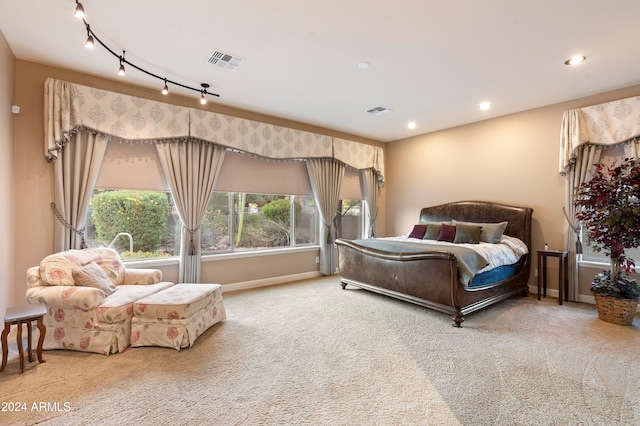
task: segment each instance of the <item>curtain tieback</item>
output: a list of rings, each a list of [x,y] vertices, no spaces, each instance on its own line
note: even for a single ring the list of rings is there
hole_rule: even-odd
[[[572,223],[572,222],[569,218],[565,208],[564,206],[563,209],[564,216],[568,224],[574,232],[576,236],[575,251],[576,254],[583,254],[583,249],[580,237],[580,228]]]
[[[50,206],[54,214],[57,219],[64,227],[73,232],[79,235],[81,239],[81,249],[87,248],[84,233],[84,227],[80,229],[77,229],[67,222],[57,208],[54,202],[50,202]]]
[[[198,227],[192,230],[183,225],[184,229],[188,232],[189,232],[189,251],[187,255],[192,256],[196,255],[196,249],[194,240],[194,236],[195,232],[200,228]]]

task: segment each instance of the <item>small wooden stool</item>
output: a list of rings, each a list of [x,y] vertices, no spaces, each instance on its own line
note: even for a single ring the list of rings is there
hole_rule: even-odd
[[[42,347],[46,332],[46,328],[43,323],[43,318],[47,311],[44,304],[34,304],[20,307],[11,307],[7,308],[4,321],[5,325],[4,329],[1,335],[2,353],[2,363],[0,367],[0,373],[4,370],[6,366],[8,355],[8,350],[7,337],[9,333],[11,325],[15,324],[18,326],[17,331],[17,345],[19,353],[20,366],[21,374],[24,369],[24,360],[22,342],[22,323],[28,323],[28,356],[29,362],[33,362],[32,349],[32,321],[37,321],[37,326],[40,333],[37,348],[37,358],[40,363],[46,362],[42,357]]]

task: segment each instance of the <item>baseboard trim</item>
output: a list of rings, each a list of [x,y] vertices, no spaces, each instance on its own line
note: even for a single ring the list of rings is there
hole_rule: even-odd
[[[578,299],[578,303],[586,303],[595,305],[595,300],[592,296],[579,294]],[[551,289],[547,288],[547,296],[558,298],[559,293],[557,289]],[[537,286],[529,286],[529,293],[537,297]]]
[[[592,295],[587,295],[579,294],[577,303],[585,303],[595,305],[595,299]],[[547,289],[547,295],[558,298],[558,290],[551,289]],[[529,286],[530,293],[537,296],[537,286]],[[636,312],[640,312],[640,304],[636,311]]]
[[[313,278],[317,277],[321,275],[319,271],[310,272],[280,276],[248,281],[222,285],[222,292],[228,292],[258,288],[273,285],[281,284],[294,281]]]

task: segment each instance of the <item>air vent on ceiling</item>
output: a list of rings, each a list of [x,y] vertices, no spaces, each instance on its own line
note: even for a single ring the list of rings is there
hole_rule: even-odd
[[[382,115],[387,113],[391,111],[385,107],[379,106],[366,111],[369,113],[376,115]]]
[[[236,69],[243,61],[244,59],[233,55],[228,53],[223,52],[219,50],[215,50],[208,56],[207,61],[208,63],[225,69],[232,70]]]

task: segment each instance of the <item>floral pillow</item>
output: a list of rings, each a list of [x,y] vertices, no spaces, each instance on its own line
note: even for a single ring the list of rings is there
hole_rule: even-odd
[[[75,285],[80,286],[94,287],[101,290],[108,296],[114,293],[117,289],[116,285],[111,281],[103,269],[95,262],[91,262],[81,267],[73,268],[72,273]]]
[[[49,255],[42,260],[40,264],[40,275],[44,284],[49,285],[74,286],[74,280],[72,274],[72,270],[76,267],[83,265],[96,260],[96,256],[94,252],[86,250],[79,250],[73,249]]]

